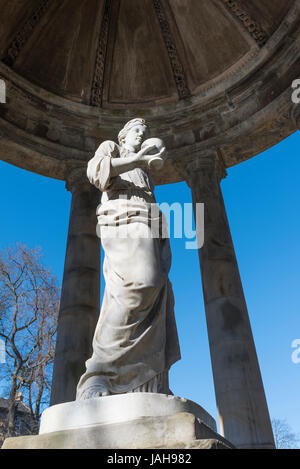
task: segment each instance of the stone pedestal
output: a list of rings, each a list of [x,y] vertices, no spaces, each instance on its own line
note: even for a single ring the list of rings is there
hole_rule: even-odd
[[[217,434],[215,421],[202,407],[189,400],[163,394],[145,393],[130,393],[126,394],[90,399],[85,401],[77,401],[56,405],[49,408],[43,413],[41,421],[40,432],[39,436],[30,436],[6,439],[2,449],[124,449],[169,448],[193,448],[204,449],[229,448],[233,446]]]

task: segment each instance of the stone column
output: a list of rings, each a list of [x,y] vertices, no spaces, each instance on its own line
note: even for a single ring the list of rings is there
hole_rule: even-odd
[[[100,311],[100,241],[96,234],[96,209],[100,201],[100,192],[90,184],[85,175],[85,169],[79,169],[72,170],[67,179],[66,188],[72,192],[72,198],[66,252],[58,326],[51,396],[51,405],[74,400],[76,395],[76,387],[80,377],[85,372],[85,361],[92,355],[92,339]]]
[[[187,166],[187,182],[191,189],[195,213],[195,203],[204,203],[204,246],[198,250],[200,263],[207,324],[220,430],[221,434],[238,448],[274,448],[274,440],[261,376],[237,262],[220,186],[220,179],[226,174],[215,154],[213,153],[202,156]]]

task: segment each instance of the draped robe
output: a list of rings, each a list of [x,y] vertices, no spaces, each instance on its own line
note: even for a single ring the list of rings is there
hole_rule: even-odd
[[[128,151],[109,140],[101,144],[94,157],[88,164],[88,179],[103,193],[101,203],[97,210],[98,226],[105,255],[103,267],[105,282],[105,290],[99,319],[93,339],[93,355],[86,363],[86,371],[80,379],[77,389],[77,399],[82,399],[96,395],[102,395],[141,391],[170,393],[168,382],[168,371],[171,365],[181,358],[174,313],[174,300],[171,283],[168,278],[171,262],[171,254],[168,237],[158,235],[157,226],[161,224],[161,213],[156,205],[153,193],[154,186],[150,175],[145,170],[137,168],[114,177],[111,176],[111,158],[126,158]]]

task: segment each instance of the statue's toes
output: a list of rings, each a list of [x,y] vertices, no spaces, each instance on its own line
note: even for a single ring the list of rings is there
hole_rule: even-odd
[[[102,387],[100,388],[101,387],[97,388],[88,389],[82,394],[81,399],[84,400],[100,397],[104,396],[108,396],[110,394],[109,391],[105,390]]]

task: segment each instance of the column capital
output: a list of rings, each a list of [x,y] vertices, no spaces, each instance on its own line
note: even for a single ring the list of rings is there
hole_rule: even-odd
[[[65,176],[66,185],[66,189],[71,192],[74,192],[78,187],[85,186],[86,184],[87,188],[90,184],[90,183],[87,177],[86,170],[86,166],[79,166],[81,167],[69,168],[67,169],[66,178]]]
[[[192,180],[196,177],[198,179],[198,174],[205,175],[212,181],[214,180],[220,183],[221,180],[227,176],[226,167],[221,152],[218,148],[216,151],[212,151],[205,153],[200,154],[190,161],[189,161],[185,167],[186,183],[191,187],[193,184]]]

